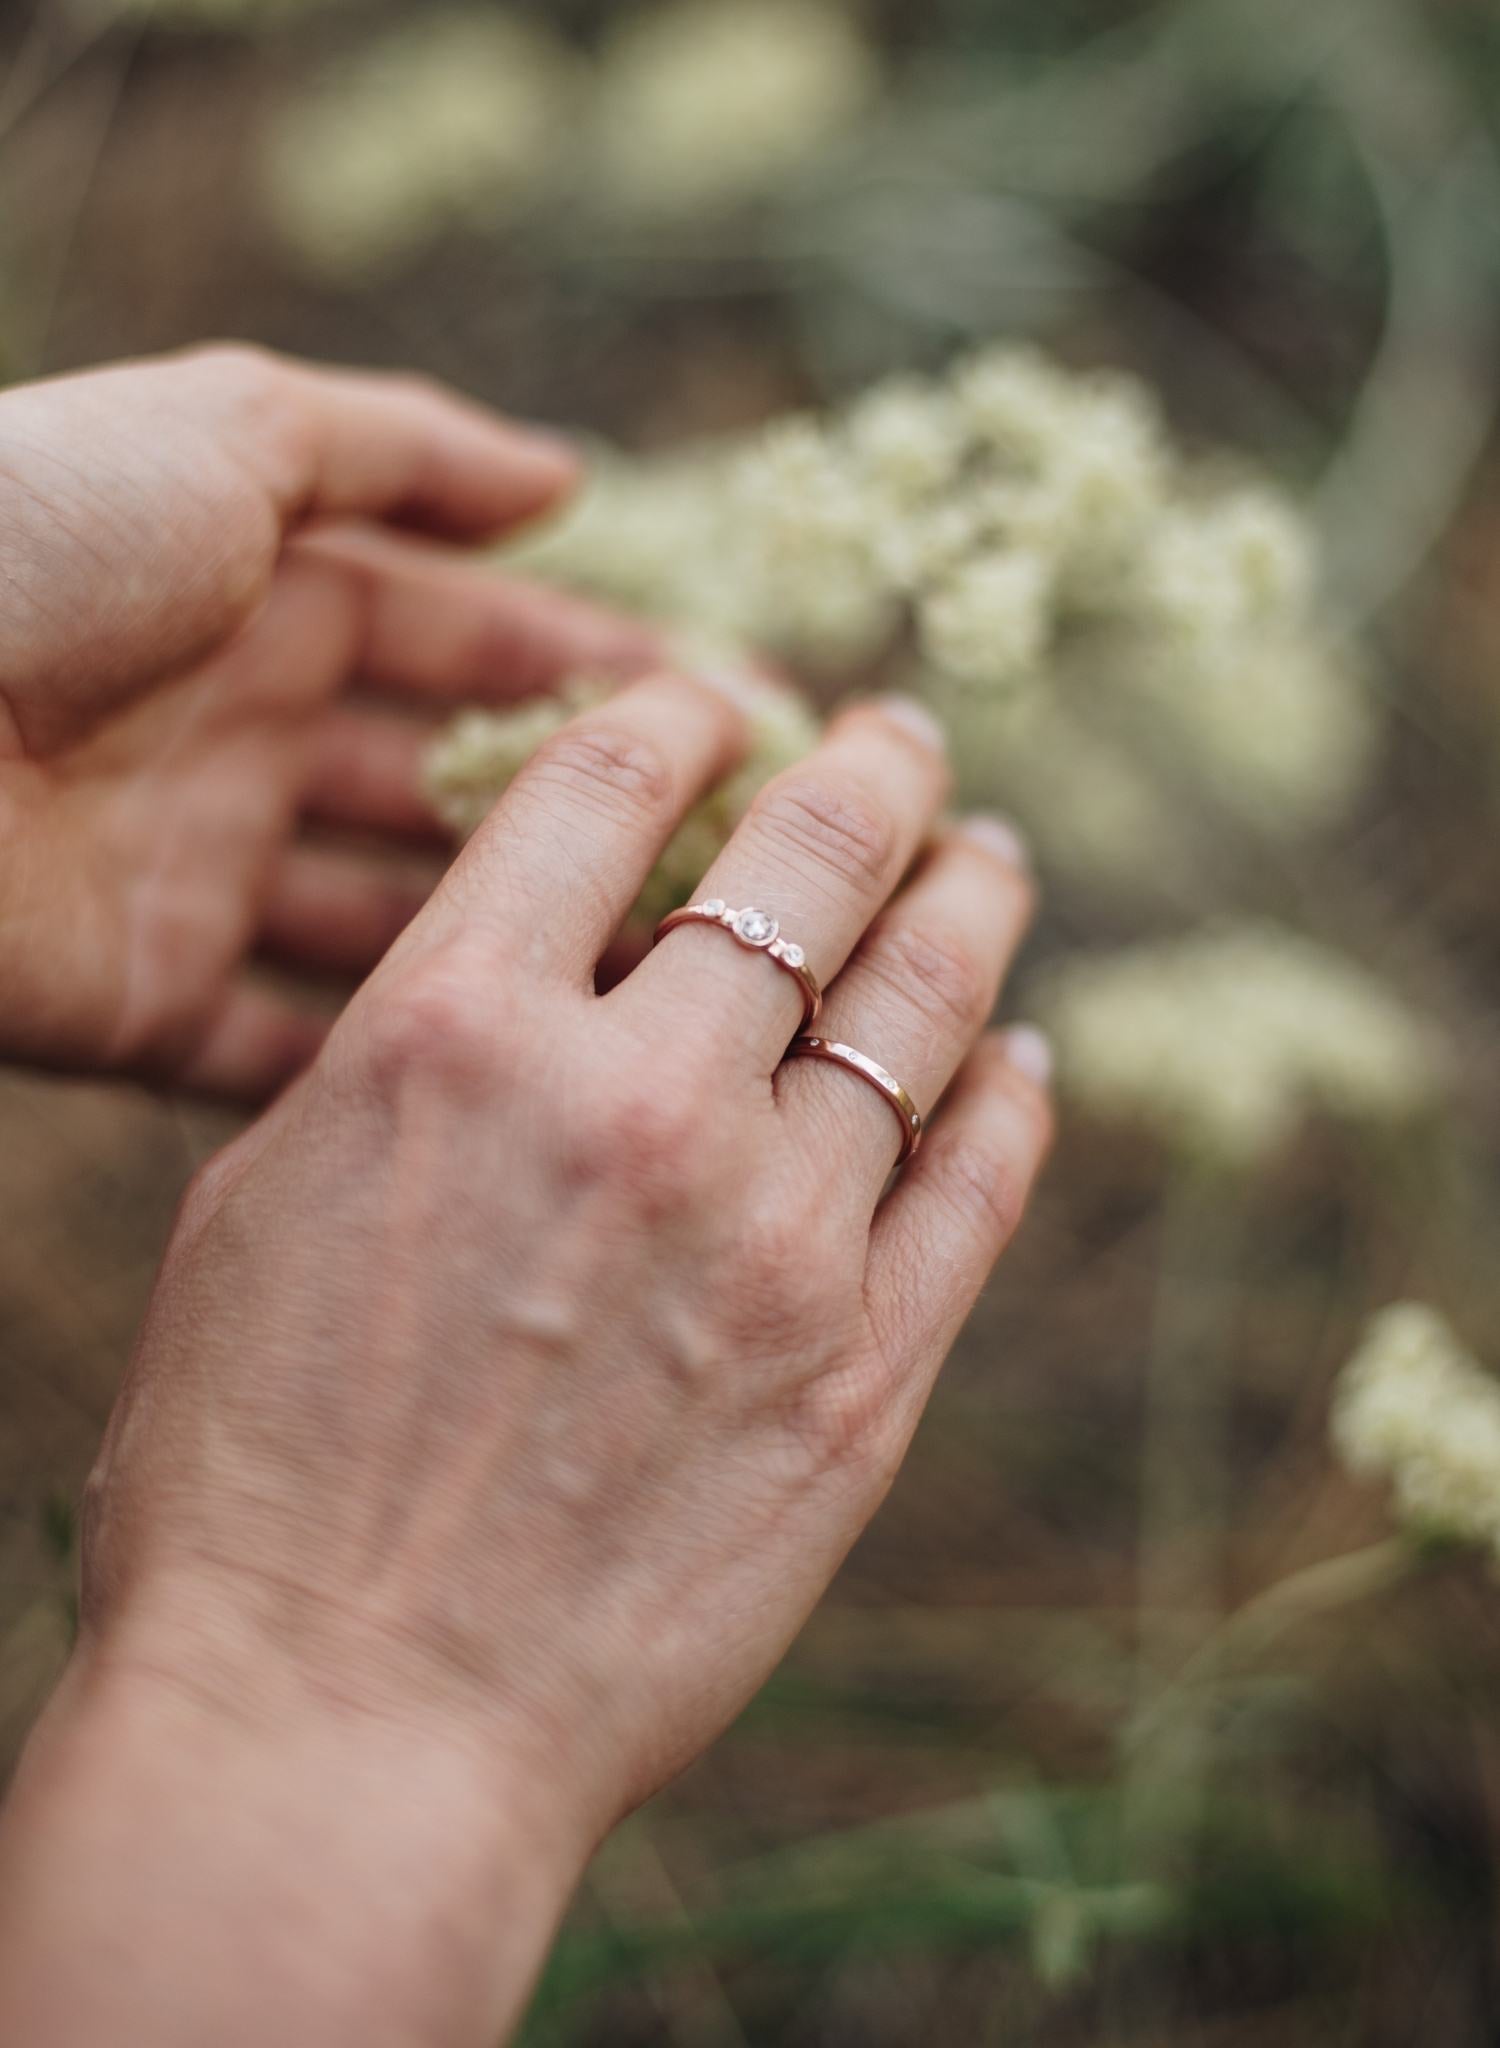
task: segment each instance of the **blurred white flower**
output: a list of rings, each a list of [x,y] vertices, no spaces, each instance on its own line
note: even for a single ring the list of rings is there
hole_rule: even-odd
[[[691,216],[738,204],[776,188],[812,158],[867,105],[879,86],[876,56],[849,16],[826,0],[666,0],[663,4],[627,13],[603,46],[593,137],[598,196],[605,204],[657,216]]]
[[[810,554],[817,568],[830,553],[851,551],[863,557],[869,552],[870,519],[861,470],[811,417],[794,416],[768,427],[739,464],[735,487],[754,542],[765,555],[804,559]]]
[[[845,435],[853,465],[860,475],[895,503],[907,498],[921,503],[957,484],[967,451],[968,438],[962,418],[944,387],[907,375],[878,382],[851,405],[845,417]]]
[[[1058,437],[1045,464],[1039,497],[1050,506],[1049,521],[1058,538],[1060,576],[1065,597],[1086,611],[1117,608],[1129,602],[1128,578],[1138,562],[1141,537],[1159,513],[1170,482],[1170,459],[1159,411],[1145,389],[1122,378],[1085,379],[1076,396],[1068,429]]]
[[[815,420],[798,417],[771,426],[732,464],[729,487],[737,518],[735,537],[749,613],[741,623],[742,635],[822,663],[859,662],[888,639],[899,621],[899,595],[881,569],[865,476],[857,459]]]
[[[1215,800],[1265,830],[1300,833],[1326,826],[1345,811],[1368,779],[1379,733],[1370,693],[1350,660],[1308,628],[1299,633],[1283,629],[1256,633],[1247,629],[1191,648],[1122,635],[1100,650],[1098,660],[1107,661],[1123,704],[1136,703],[1148,716],[1143,722],[1156,750],[1191,774]]]
[[[1264,487],[1242,487],[1199,503],[1190,498],[1164,512],[1149,540],[1141,570],[1139,601],[1143,615],[1195,639],[1218,638],[1256,630],[1269,622],[1301,619],[1307,613],[1316,583],[1317,543],[1288,501]]]
[[[701,642],[683,647],[684,665],[733,663],[749,705],[751,747],[743,764],[688,816],[655,868],[635,912],[639,920],[653,924],[668,910],[688,900],[761,787],[773,775],[811,751],[820,736],[820,721],[802,698],[750,668],[732,651]],[[471,832],[531,755],[574,714],[609,695],[610,684],[581,677],[555,698],[537,699],[504,711],[473,711],[463,714],[431,745],[426,762],[426,787],[438,814],[459,834]]]
[[[979,351],[959,361],[950,377],[954,400],[975,441],[1006,466],[1025,474],[1038,474],[1054,458],[1057,448],[1069,439],[1078,382],[1035,350],[1000,344]]]
[[[654,537],[664,493],[684,511],[659,562],[673,605],[728,583],[735,589],[741,634],[803,654],[798,622],[827,613],[862,625],[862,644],[849,625],[839,655],[873,659],[909,609],[942,666],[957,652],[961,671],[983,684],[1008,685],[1020,661],[1039,661],[1073,622],[1162,630],[1161,647],[1182,653],[1147,573],[1180,523],[1211,528],[1210,556],[1239,595],[1222,613],[1217,639],[1202,620],[1189,654],[1207,661],[1249,626],[1301,625],[1304,577],[1272,568],[1267,532],[1301,533],[1290,507],[1277,524],[1273,493],[1239,493],[1223,505],[1196,492],[1188,513],[1154,402],[1123,378],[1073,377],[1028,351],[996,347],[960,362],[946,380],[893,377],[829,416],[793,415],[741,440],[611,469],[617,511],[630,495]],[[587,584],[611,589],[614,548],[587,507],[572,532],[554,540],[552,557]],[[686,505],[695,492],[702,515],[695,544]],[[587,544],[599,546],[602,569],[593,571]]]
[[[1289,1144],[1306,1118],[1319,1111],[1369,1125],[1400,1124],[1433,1107],[1445,1087],[1445,1058],[1432,1027],[1379,980],[1354,963],[1298,935],[1266,923],[1221,927],[1104,956],[1079,957],[1056,970],[1039,1006],[1057,1041],[1064,1084],[1074,1099],[1102,1118],[1153,1129],[1176,1148],[1232,1166],[1251,1166]]]
[[[934,666],[956,680],[976,687],[1007,688],[1036,669],[1049,639],[1054,568],[1042,554],[1030,549],[1015,549],[977,556],[961,564],[919,601],[917,619],[922,652]]]
[[[735,637],[753,613],[738,519],[728,489],[728,463],[715,447],[706,445],[647,460],[631,460],[605,447],[591,451],[585,485],[571,500],[564,515],[505,551],[507,560],[543,578],[643,613]]]
[[[1463,1347],[1443,1317],[1431,1307],[1408,1302],[1387,1309],[1373,1319],[1361,1345],[1340,1376],[1334,1395],[1332,1434],[1337,1453],[1353,1475],[1390,1483],[1399,1517],[1421,1535],[1480,1544],[1500,1559],[1500,1383]]]
[[[540,26],[507,13],[440,10],[422,15],[367,45],[345,70],[282,108],[265,136],[262,170],[268,209],[285,242],[311,267],[330,276],[357,278],[418,249],[433,233],[460,222],[496,223],[527,200],[567,147],[578,72],[567,45]]]
[[[961,495],[954,493],[932,502],[894,510],[871,536],[870,552],[880,578],[903,600],[913,601],[976,553],[993,526],[993,510],[974,493]]]
[[[1285,836],[1320,829],[1344,812],[1367,778],[1378,732],[1375,705],[1349,660],[1332,647],[1314,612],[1315,543],[1293,507],[1266,486],[1212,486],[1175,458],[1152,397],[1126,377],[1070,374],[1029,350],[996,346],[960,360],[944,378],[890,377],[839,411],[774,420],[758,432],[639,461],[611,455],[572,513],[523,556],[541,574],[659,615],[700,625],[836,675],[922,658],[911,685],[941,696],[970,793],[981,799],[1049,791],[1040,838],[1074,837],[1064,860],[1115,892],[1159,883],[1163,861],[1190,861],[1194,834],[1161,813],[1186,806]]]

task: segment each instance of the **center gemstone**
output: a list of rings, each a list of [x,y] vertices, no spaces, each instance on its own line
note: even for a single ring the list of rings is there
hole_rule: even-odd
[[[735,922],[734,928],[737,935],[747,945],[762,947],[770,945],[777,936],[778,928],[777,922],[763,911],[748,907],[740,913]]]

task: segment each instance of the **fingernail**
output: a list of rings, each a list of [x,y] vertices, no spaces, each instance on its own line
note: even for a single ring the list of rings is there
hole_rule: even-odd
[[[964,819],[958,827],[962,835],[1000,859],[1006,866],[1028,873],[1031,865],[1029,848],[1018,828],[1008,819],[999,815],[981,814]]]
[[[929,708],[915,698],[899,694],[888,694],[875,700],[877,707],[884,716],[924,747],[939,754],[947,753],[947,736],[942,726]]]
[[[1054,1072],[1054,1058],[1050,1041],[1042,1031],[1029,1024],[1011,1028],[1004,1036],[1006,1056],[1011,1066],[1039,1087],[1046,1087]]]

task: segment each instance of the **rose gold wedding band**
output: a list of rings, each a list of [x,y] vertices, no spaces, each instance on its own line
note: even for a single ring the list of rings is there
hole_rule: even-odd
[[[822,1004],[821,988],[807,964],[803,947],[782,937],[777,919],[753,907],[735,911],[718,898],[673,910],[657,927],[652,944],[659,943],[669,932],[687,923],[706,923],[724,927],[742,947],[762,953],[799,983],[805,1012],[800,1029],[805,1031],[818,1020]]]
[[[791,1053],[816,1058],[841,1066],[876,1090],[895,1112],[901,1127],[902,1147],[897,1164],[904,1165],[918,1149],[923,1135],[923,1118],[908,1091],[878,1062],[849,1045],[805,1033],[795,1039]]]

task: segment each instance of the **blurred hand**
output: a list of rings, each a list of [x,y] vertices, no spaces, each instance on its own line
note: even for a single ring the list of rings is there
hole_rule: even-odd
[[[571,487],[576,467],[563,446],[414,381],[322,371],[244,349],[227,348],[57,380],[0,395],[0,850],[0,1057],[134,1072],[253,1100],[270,1094],[311,1056],[327,1027],[313,1007],[271,994],[243,968],[257,954],[350,982],[368,970],[426,895],[425,876],[395,871],[371,849],[437,843],[418,790],[422,719],[340,697],[358,682],[433,718],[441,703],[535,693],[571,669],[637,670],[655,647],[649,634],[574,602],[464,567],[413,533],[478,542],[546,509]],[[328,841],[353,828],[361,847]]]
[[[814,755],[762,791],[702,891],[778,914],[828,988],[826,1029],[884,1061],[937,1116],[924,1147],[882,1200],[901,1135],[888,1103],[844,1071],[783,1057],[801,1011],[793,979],[711,927],[680,928],[607,995],[595,994],[594,967],[675,826],[742,744],[737,711],[698,683],[652,676],[570,725],[528,765],[334,1028],[311,1072],[204,1172],[187,1199],[87,1506],[82,1647],[24,1773],[0,1874],[0,2017],[17,2040],[491,2043],[514,2017],[559,1910],[600,1833],[699,1752],[769,1673],[891,1481],[947,1349],[1020,1215],[1049,1134],[1043,1070],[1032,1038],[980,1036],[1030,909],[1030,888],[1000,827],[945,830],[921,857],[947,788],[943,757],[909,706],[850,711]],[[105,1927],[119,1967],[103,1981],[69,1977],[68,2034],[58,2020],[58,1974]]]

